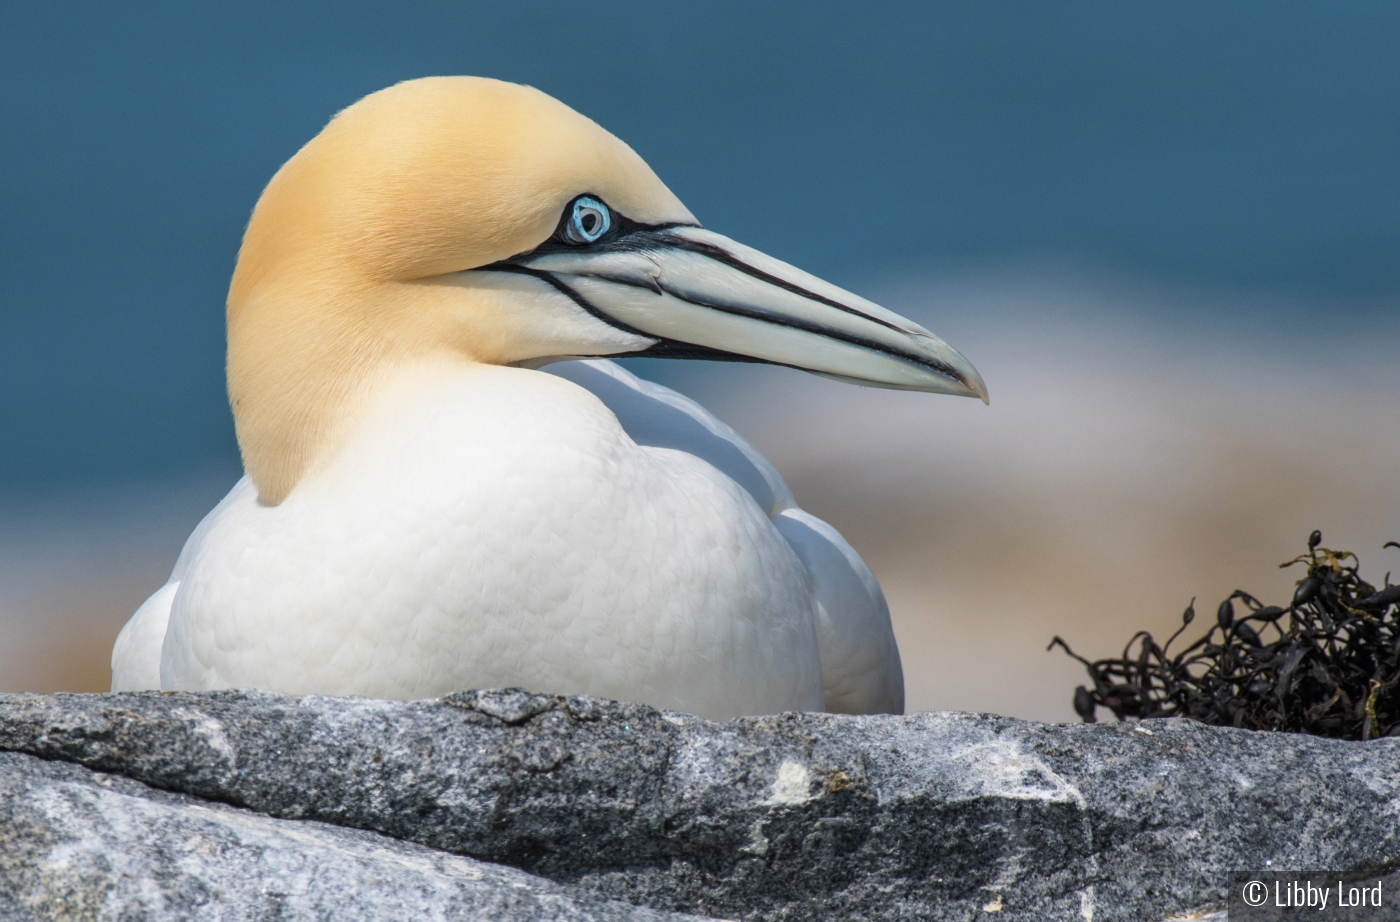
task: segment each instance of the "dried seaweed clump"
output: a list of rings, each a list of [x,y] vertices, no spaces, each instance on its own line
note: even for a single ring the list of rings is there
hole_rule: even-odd
[[[1240,589],[1218,605],[1216,622],[1201,638],[1174,655],[1169,649],[1195,617],[1194,598],[1184,612],[1181,627],[1161,646],[1145,630],[1131,637],[1121,657],[1090,662],[1077,654],[1058,636],[1051,641],[1086,666],[1093,687],[1079,686],[1074,693],[1074,708],[1085,722],[1095,722],[1097,707],[1107,707],[1118,719],[1188,717],[1213,725],[1306,733],[1353,740],[1400,735],[1400,585],[1391,585],[1389,572],[1380,590],[1360,578],[1356,554],[1321,547],[1321,532],[1312,532],[1306,553],[1279,566],[1307,565],[1289,607],[1267,606]],[[1236,600],[1246,611],[1237,616]],[[1383,546],[1400,548],[1395,541]]]

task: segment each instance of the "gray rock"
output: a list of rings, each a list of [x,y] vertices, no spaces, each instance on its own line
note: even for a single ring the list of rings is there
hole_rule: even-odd
[[[0,753],[0,919],[252,920],[274,918],[344,920],[591,920],[595,922],[658,922],[688,918],[605,900],[524,873],[371,833],[314,822],[278,819],[182,795],[160,792],[130,780],[20,754]]]
[[[1181,720],[1130,725],[1058,726],[967,714],[856,717],[797,713],[717,724],[641,706],[511,692],[465,692],[439,701],[393,702],[248,693],[0,696],[0,747],[117,773],[154,785],[284,818],[303,818],[368,830],[520,869],[606,896],[656,908],[758,919],[969,919],[996,912],[1003,919],[1156,919],[1223,908],[1229,871],[1270,868],[1380,869],[1400,862],[1400,739],[1357,743],[1209,728]]]

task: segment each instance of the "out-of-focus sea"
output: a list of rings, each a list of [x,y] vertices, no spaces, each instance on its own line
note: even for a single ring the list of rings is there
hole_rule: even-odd
[[[1372,582],[1400,567],[1400,551],[1380,547],[1400,534],[1400,310],[1317,303],[1242,303],[1228,293],[1160,289],[1098,273],[1051,266],[1021,266],[957,276],[905,280],[861,292],[919,320],[965,353],[983,373],[993,399],[989,407],[970,400],[853,387],[789,370],[757,366],[633,361],[631,367],[694,396],[752,440],[780,469],[804,507],[836,525],[871,565],[887,593],[904,661],[909,711],[953,708],[1051,720],[1075,720],[1069,701],[1083,669],[1046,643],[1057,633],[1092,658],[1115,653],[1139,628],[1166,637],[1193,596],[1206,617],[1233,588],[1244,588],[1269,601],[1286,602],[1298,571],[1278,569],[1320,527],[1326,546],[1357,551]],[[164,580],[187,533],[239,475],[229,468],[182,480],[101,487],[6,500],[0,510],[0,691],[101,690],[107,687],[109,646],[126,617]]]

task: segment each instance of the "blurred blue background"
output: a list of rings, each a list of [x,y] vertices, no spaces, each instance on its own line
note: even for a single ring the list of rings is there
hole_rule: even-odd
[[[885,274],[1035,256],[1069,257],[1157,278],[1362,300],[1400,292],[1400,6],[1388,3],[1113,3],[468,3],[8,4],[0,34],[0,235],[0,486],[11,491],[77,481],[173,474],[237,457],[222,382],[222,305],[243,225],[265,181],[335,110],[400,79],[433,74],[477,73],[535,85],[592,117],[634,146],[707,225],[846,286]]]
[[[995,358],[993,327],[987,291],[1012,277],[1022,319],[1049,309],[1024,291],[1056,287],[1055,303],[1094,301],[1097,328],[1143,323],[1143,342],[1164,342],[1170,331],[1239,330],[1242,343],[1341,335],[1338,355],[1375,340],[1400,304],[1400,7],[1393,3],[1127,2],[837,4],[809,3],[265,3],[6,4],[0,28],[0,512],[1,615],[17,625],[40,611],[125,610],[158,583],[188,527],[237,474],[237,450],[223,389],[223,301],[244,223],[264,183],[336,110],[389,83],[430,74],[481,74],[535,85],[593,118],[633,146],[706,225],[856,291],[903,292],[918,279],[1001,279],[972,287],[930,282],[892,307],[928,302],[943,334],[981,366],[996,399],[999,383],[965,336]],[[42,568],[104,574],[79,602],[57,604],[51,583],[15,585]],[[103,652],[120,621],[107,615],[90,648]],[[91,682],[87,679],[13,678],[0,687]],[[126,558],[136,534],[156,535],[141,562]],[[175,510],[136,529],[131,508]],[[647,369],[682,385],[690,372]],[[1367,367],[1384,369],[1385,349]]]

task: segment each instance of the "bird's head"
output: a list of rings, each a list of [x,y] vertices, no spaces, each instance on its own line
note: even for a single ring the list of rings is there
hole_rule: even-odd
[[[703,227],[632,149],[590,120],[533,88],[480,78],[446,77],[410,81],[373,94],[340,113],[275,175],[254,209],[229,294],[229,388],[245,463],[265,502],[279,502],[324,449],[381,373],[405,362],[433,358],[535,367],[561,357],[643,355],[771,362],[868,385],[987,398],[981,376],[959,353],[916,323]]]

